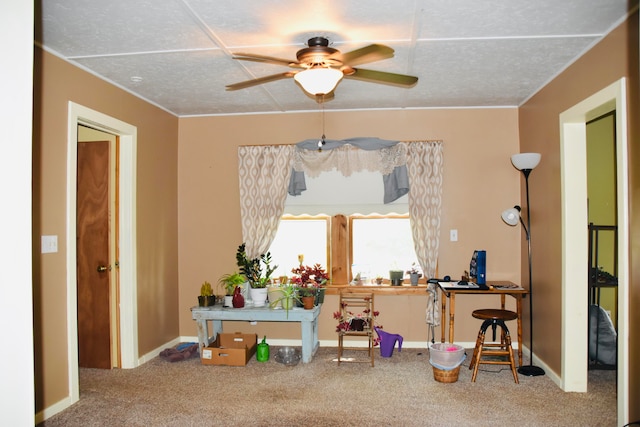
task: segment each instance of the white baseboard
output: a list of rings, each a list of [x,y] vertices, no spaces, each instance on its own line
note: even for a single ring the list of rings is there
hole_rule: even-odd
[[[66,409],[72,405],[71,398],[67,397],[35,414],[35,425],[36,425],[57,414],[61,412]]]

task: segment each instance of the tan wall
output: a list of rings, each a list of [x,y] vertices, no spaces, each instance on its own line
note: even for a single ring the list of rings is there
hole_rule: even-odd
[[[138,129],[137,162],[137,217],[139,350],[140,356],[178,336],[177,299],[178,268],[177,263],[177,157],[178,119],[171,115],[36,48],[35,53],[33,174],[34,178],[34,335],[36,359],[36,411],[50,406],[68,396],[67,343],[66,245],[66,192],[67,118],[68,102],[72,101],[133,125]],[[58,236],[58,253],[41,255],[39,239],[42,234]]]
[[[532,214],[535,218],[535,237],[532,241],[535,258],[534,265],[534,274],[536,278],[536,308],[534,313],[537,331],[545,331],[534,336],[534,351],[556,372],[561,373],[561,314],[562,288],[558,286],[562,271],[561,236],[561,188],[559,114],[624,76],[628,76],[629,116],[629,162],[631,197],[631,302],[631,321],[629,327],[631,352],[629,377],[633,386],[628,402],[640,402],[640,369],[634,361],[640,357],[640,311],[632,309],[640,305],[640,200],[638,194],[640,187],[640,151],[638,146],[638,28],[636,12],[631,19],[612,32],[603,42],[597,45],[520,108],[519,112],[521,151],[541,151],[543,160],[538,168],[532,173],[530,182]],[[640,415],[636,412],[630,419],[639,419]]]
[[[488,278],[496,280],[519,280],[521,228],[505,226],[500,217],[501,211],[519,202],[520,173],[511,166],[510,156],[518,151],[517,109],[474,109],[338,112],[326,112],[326,135],[330,138],[369,136],[398,140],[443,139],[445,146],[444,189],[439,267],[441,275],[459,276],[467,269],[473,249],[486,249],[488,254]],[[242,242],[238,193],[237,147],[241,145],[264,144],[291,144],[309,138],[317,137],[321,132],[321,117],[318,112],[309,113],[186,118],[180,118],[179,186],[180,335],[193,337],[197,331],[188,309],[196,303],[202,281],[216,282],[221,274],[235,271],[235,249]],[[425,322],[426,294],[413,297],[401,296],[377,298],[376,305],[382,311],[378,320],[387,330],[403,334],[405,340],[427,342],[427,327]],[[456,340],[474,342],[479,324],[470,317],[472,307],[498,306],[499,300],[464,297],[458,299]],[[254,326],[240,323],[229,326],[227,330],[253,331],[271,338],[299,338],[299,327],[265,322]],[[328,297],[321,316],[319,335],[322,340],[336,340],[335,323],[330,314],[338,308],[334,297]],[[449,242],[449,231],[452,227],[459,230],[459,242]]]

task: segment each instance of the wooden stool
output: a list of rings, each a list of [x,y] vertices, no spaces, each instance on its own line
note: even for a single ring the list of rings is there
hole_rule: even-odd
[[[472,382],[475,382],[477,376],[478,368],[480,364],[510,365],[515,382],[519,384],[511,342],[510,334],[505,322],[506,321],[517,319],[517,313],[508,310],[494,309],[479,309],[472,312],[473,317],[484,321],[480,329],[470,364],[469,369],[473,369]],[[494,343],[489,343],[485,344],[485,334],[490,325],[493,331],[493,339]],[[482,356],[507,356],[508,360],[492,360],[482,359]],[[500,326],[502,330],[501,334],[500,343],[496,342],[496,326]]]

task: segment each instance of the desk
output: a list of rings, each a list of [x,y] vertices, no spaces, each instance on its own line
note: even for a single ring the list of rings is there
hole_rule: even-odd
[[[519,366],[522,366],[522,297],[529,292],[521,287],[507,288],[505,287],[517,286],[511,282],[505,281],[487,281],[487,285],[494,288],[486,290],[467,288],[449,288],[443,284],[447,282],[439,282],[438,287],[443,295],[442,302],[441,331],[441,341],[445,343],[445,321],[447,301],[449,299],[449,342],[454,343],[455,298],[456,294],[496,295],[499,295],[501,299],[501,308],[505,310],[505,296],[510,295],[516,299],[517,325],[518,354]],[[503,286],[506,288],[499,288]]]
[[[218,305],[210,307],[191,307],[192,317],[197,323],[198,336],[200,355],[203,348],[215,340],[217,334],[223,331],[222,320],[235,321],[267,321],[290,322],[299,322],[301,325],[302,363],[309,363],[319,346],[318,333],[318,319],[322,305],[320,304],[311,310],[295,307],[288,311],[281,309],[272,309],[267,306],[260,307],[228,308]],[[209,337],[208,321],[212,321],[214,335]]]

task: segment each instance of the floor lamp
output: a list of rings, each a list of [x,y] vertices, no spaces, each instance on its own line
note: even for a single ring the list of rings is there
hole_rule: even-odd
[[[531,238],[531,227],[529,201],[529,193],[528,178],[531,172],[539,163],[542,155],[538,153],[522,153],[513,155],[511,159],[513,165],[522,172],[525,178],[527,218],[527,225],[523,222],[520,206],[505,210],[502,214],[502,218],[507,225],[515,226],[520,222],[525,230],[528,247],[528,268],[529,290],[529,314],[530,336],[530,361],[528,365],[518,367],[518,372],[523,375],[530,376],[536,376],[545,375],[545,371],[541,368],[533,365],[533,306],[532,261]]]

